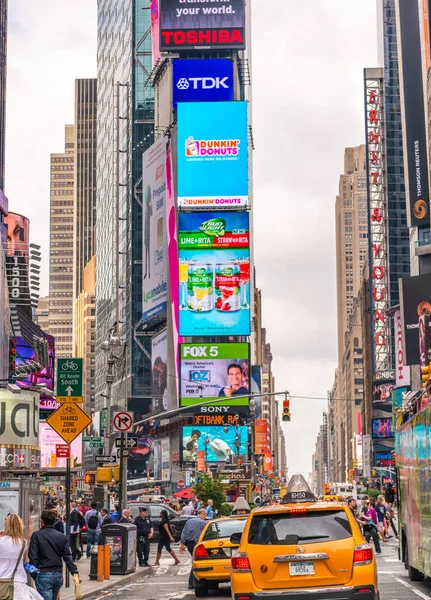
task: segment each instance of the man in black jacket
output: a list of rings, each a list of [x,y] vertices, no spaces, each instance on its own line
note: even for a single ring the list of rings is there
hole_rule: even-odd
[[[147,508],[143,507],[139,507],[139,516],[133,521],[137,528],[137,550],[139,566],[150,566],[148,562],[150,550],[150,539],[153,537],[154,529],[150,519],[147,513]]]
[[[71,575],[78,574],[77,567],[73,561],[69,544],[66,536],[53,529],[56,518],[55,511],[49,510],[43,510],[41,516],[42,524],[42,528],[33,534],[31,538],[28,555],[30,563],[37,567],[40,571],[37,576],[36,581],[36,586],[38,591],[45,600],[56,600],[59,592],[63,584],[63,578],[62,569],[64,561]]]

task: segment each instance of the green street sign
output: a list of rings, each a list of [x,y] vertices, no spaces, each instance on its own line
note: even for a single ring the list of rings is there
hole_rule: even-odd
[[[108,426],[108,408],[103,408],[101,411],[101,429],[103,430],[107,428]]]
[[[102,442],[102,438],[101,437],[91,436],[83,436],[82,441],[85,442]]]
[[[82,390],[83,358],[59,358],[57,361],[57,370],[56,374],[57,386],[57,402],[82,402]]]
[[[104,446],[104,445],[103,441],[91,441],[89,445],[90,448],[103,448]]]

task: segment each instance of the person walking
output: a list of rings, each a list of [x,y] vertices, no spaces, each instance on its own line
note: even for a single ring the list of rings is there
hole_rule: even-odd
[[[209,499],[207,503],[206,512],[208,520],[209,519],[213,519],[214,517],[213,500]]]
[[[124,509],[122,512],[122,516],[119,520],[118,522],[121,524],[124,523],[130,523],[132,522],[131,513],[129,509]]]
[[[100,513],[97,509],[97,503],[93,502],[91,505],[91,510],[87,511],[85,515],[85,520],[87,527],[87,544],[86,555],[88,559],[91,556],[90,551],[92,545],[98,545],[100,534],[100,529],[103,523],[103,519]]]
[[[13,579],[14,585],[13,600],[43,600],[42,596],[35,590],[27,585],[27,574],[24,568],[24,559],[26,556],[28,548],[28,543],[24,538],[22,518],[15,514],[9,514],[5,521],[5,530],[2,536],[0,536],[0,579]]]
[[[388,503],[387,506],[386,519],[387,517],[388,526],[390,525],[393,531],[396,538],[397,540],[399,537],[398,532],[394,522],[395,516],[395,511],[394,511],[392,503]]]
[[[28,555],[30,563],[40,570],[36,578],[36,586],[37,590],[44,600],[57,600],[58,595],[60,590],[63,585],[63,560],[72,576],[77,574],[81,583],[77,567],[72,558],[71,550],[66,535],[60,533],[54,529],[54,525],[56,517],[55,512],[50,510],[43,510],[41,516],[42,528],[34,533],[31,538]]]
[[[193,503],[191,500],[189,503],[182,508],[182,515],[188,516],[192,516],[194,513],[194,508]]]
[[[371,504],[369,504],[367,514],[362,513],[359,520],[363,526],[363,532],[365,540],[369,543],[372,537],[375,547],[375,552],[380,555],[381,549],[377,526],[378,522],[378,518],[376,512]]]
[[[180,543],[180,554],[184,553],[186,547],[191,556],[193,555],[193,551],[202,531],[206,525],[207,514],[205,509],[200,509],[196,517],[188,519],[182,533]],[[194,589],[194,585],[193,564],[189,576],[188,589]]]
[[[161,521],[158,527],[159,529],[159,541],[157,550],[156,561],[153,566],[160,566],[160,560],[162,551],[165,546],[166,549],[175,561],[174,565],[180,564],[180,562],[170,545],[170,544],[175,542],[171,529],[169,522],[169,518],[167,510],[161,510],[160,515]]]
[[[133,521],[137,528],[137,550],[139,566],[144,567],[144,566],[149,567],[150,566],[148,562],[150,550],[150,541],[154,534],[154,529],[151,521],[148,515],[147,507],[139,507],[139,516]]]
[[[107,508],[103,507],[105,508],[101,508],[100,512],[102,517],[102,526],[113,523],[112,522],[112,521]]]
[[[352,498],[348,501],[348,506],[352,513],[355,519],[358,519],[358,505],[356,499]]]
[[[78,547],[78,538],[80,534],[81,528],[85,526],[86,522],[84,517],[78,508],[75,501],[72,505],[72,509],[70,513],[70,545],[72,556],[73,561],[81,559],[83,554],[82,550]]]
[[[379,495],[376,502],[374,508],[377,514],[378,521],[377,526],[380,538],[382,542],[387,542],[386,534],[385,521],[386,507],[384,503],[384,499],[382,495]]]
[[[118,523],[120,518],[119,507],[118,505],[114,505],[114,509],[111,513],[110,515],[111,523]]]

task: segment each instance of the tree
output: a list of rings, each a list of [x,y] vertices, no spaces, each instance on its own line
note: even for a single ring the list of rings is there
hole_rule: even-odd
[[[193,487],[195,495],[199,498],[203,505],[206,505],[209,499],[213,499],[213,507],[220,512],[222,505],[226,502],[225,487],[222,482],[222,478],[221,476],[213,478],[206,473],[200,473],[198,476],[198,481]]]

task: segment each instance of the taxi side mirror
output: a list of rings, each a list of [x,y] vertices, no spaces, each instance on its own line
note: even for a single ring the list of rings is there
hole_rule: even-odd
[[[168,517],[170,521],[171,520],[173,519],[177,516],[175,514],[169,513]]]
[[[242,533],[236,532],[238,533],[233,533],[230,538],[230,542],[233,544],[238,545],[240,545],[241,541]]]

